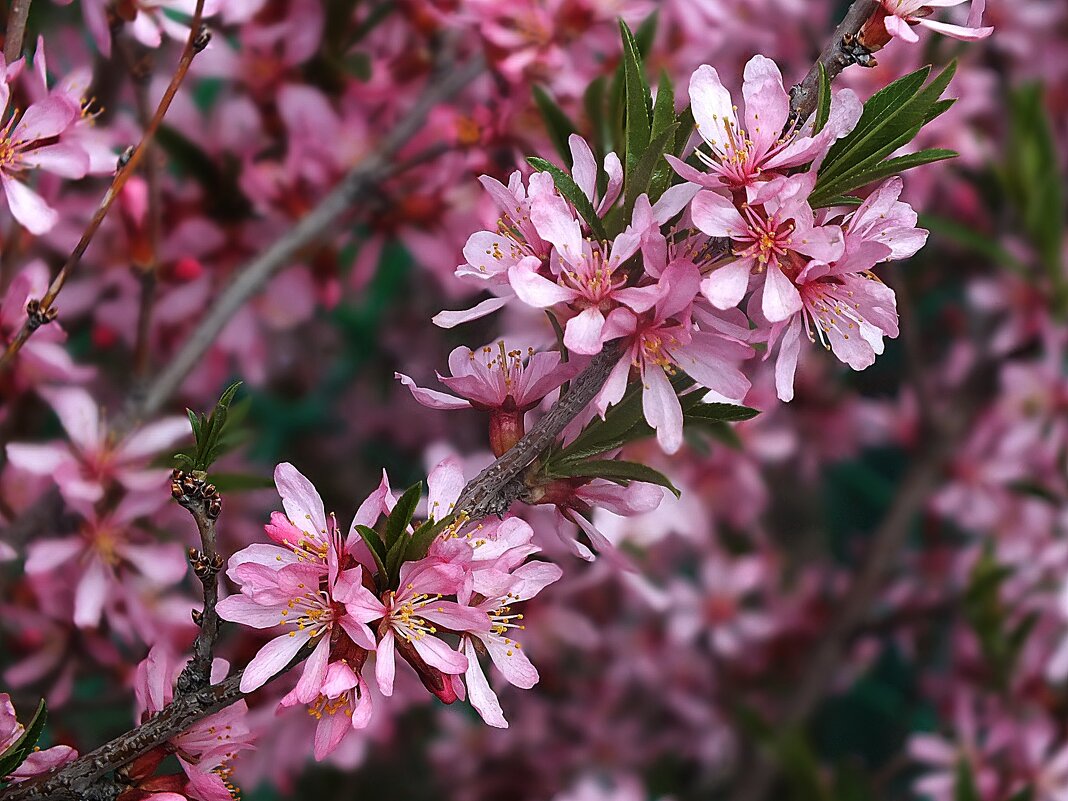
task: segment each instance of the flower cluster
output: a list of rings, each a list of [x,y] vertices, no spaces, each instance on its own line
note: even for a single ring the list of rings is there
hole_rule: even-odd
[[[314,754],[320,760],[336,749],[349,731],[366,727],[371,719],[371,694],[362,672],[372,652],[376,689],[384,696],[393,696],[398,656],[412,667],[426,688],[446,704],[470,694],[471,702],[490,725],[508,726],[478,659],[485,651],[510,684],[530,689],[539,677],[514,637],[523,616],[512,608],[561,577],[556,565],[526,560],[540,549],[530,543],[533,533],[527,523],[512,517],[491,524],[465,528],[461,519],[449,524],[451,510],[464,481],[456,461],[445,460],[429,474],[428,525],[441,531],[423,546],[426,554],[386,570],[374,552],[377,521],[385,516],[385,531],[394,530],[398,539],[387,554],[402,553],[421,537],[412,531],[397,531],[397,502],[384,475],[380,487],[361,504],[344,536],[311,483],[290,464],[279,465],[274,476],[286,513],[275,513],[265,531],[274,544],[252,545],[232,556],[226,573],[242,590],[219,603],[222,618],[261,629],[283,628],[246,666],[240,690],[251,693],[285,668],[302,649],[311,649],[300,679],[280,705],[305,707],[318,720]]]

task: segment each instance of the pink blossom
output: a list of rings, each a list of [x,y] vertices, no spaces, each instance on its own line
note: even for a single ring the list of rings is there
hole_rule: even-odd
[[[78,752],[69,746],[59,745],[46,749],[32,751],[23,763],[8,776],[0,776],[0,780],[18,782],[26,780],[71,761],[78,757]],[[0,755],[2,755],[22,737],[25,731],[24,725],[18,722],[10,696],[6,693],[0,693]]]
[[[541,590],[561,577],[562,572],[558,566],[545,562],[525,562],[526,550],[522,548],[510,566],[507,552],[500,557],[493,568],[476,573],[471,587],[483,600],[473,605],[471,592],[462,592],[458,599],[484,612],[490,619],[490,630],[465,635],[462,647],[469,663],[464,675],[471,703],[487,724],[500,728],[508,727],[496,695],[491,688],[479,661],[479,644],[489,655],[495,667],[510,684],[525,689],[533,687],[539,680],[538,673],[515,638],[523,628],[523,615],[512,610],[514,605],[537,595]]]
[[[0,178],[10,211],[17,221],[33,234],[42,234],[52,229],[58,220],[58,213],[46,203],[42,197],[19,179],[27,169],[40,169],[67,178],[77,179],[85,176],[89,168],[89,158],[82,148],[64,141],[51,142],[70,128],[80,114],[79,106],[63,93],[55,93],[34,102],[20,115],[14,109],[0,131]],[[11,90],[8,81],[0,81],[0,118],[8,112]],[[8,75],[21,66],[21,61],[7,68]],[[0,73],[5,70],[0,60]]]
[[[57,570],[70,571],[75,589],[74,598],[73,621],[79,628],[93,628],[99,625],[106,607],[123,589],[123,581],[131,572],[142,576],[156,587],[167,587],[181,580],[187,569],[181,546],[177,543],[157,543],[135,535],[132,525],[135,520],[156,510],[159,502],[148,494],[131,493],[126,495],[113,511],[99,516],[91,504],[81,501],[72,502],[85,518],[77,536],[35,540],[28,547],[26,571],[29,575],[50,574]]]
[[[362,567],[339,569],[340,538],[333,523],[325,560],[305,559],[300,552],[267,546],[250,546],[231,557],[228,575],[241,586],[241,593],[224,599],[217,607],[221,618],[259,629],[281,626],[292,627],[264,645],[245,669],[241,684],[242,692],[252,692],[283,670],[306,643],[315,642],[315,647],[305,664],[293,698],[301,703],[310,703],[318,697],[325,679],[334,636],[341,631],[358,646],[368,650],[376,648],[374,638],[366,623],[376,617],[368,617],[362,601]]]
[[[750,347],[731,337],[695,328],[688,320],[698,281],[698,274],[692,265],[678,264],[664,273],[659,282],[661,296],[649,318],[636,316],[631,310],[621,307],[614,310],[605,328],[607,338],[626,337],[627,350],[612,372],[596,400],[597,408],[603,416],[608,408],[621,400],[626,390],[631,367],[636,367],[643,387],[643,410],[646,420],[656,431],[658,444],[668,453],[674,453],[681,446],[683,419],[681,406],[670,376],[683,369],[697,384],[713,390],[723,397],[739,402],[749,390],[750,384],[737,368],[736,363],[752,354]]]
[[[440,381],[461,397],[456,397],[441,392],[420,388],[406,375],[395,373],[395,377],[408,387],[417,401],[428,408],[437,409],[473,408],[485,411],[498,410],[525,412],[535,407],[550,393],[575,374],[574,366],[561,361],[560,353],[553,351],[535,353],[531,347],[528,351],[524,362],[522,351],[507,349],[504,340],[499,340],[497,347],[485,346],[478,353],[462,346],[453,350],[449,357],[450,376],[437,375]]]
[[[365,728],[371,721],[372,704],[367,686],[361,675],[352,669],[347,660],[332,661],[328,666],[318,695],[309,706],[308,711],[317,721],[314,739],[314,755],[316,760],[322,760],[334,752],[349,732]],[[298,698],[298,691],[294,690],[282,699],[281,706],[289,706],[302,703]]]
[[[701,191],[693,200],[692,211],[695,226],[710,236],[728,237],[732,240],[734,260],[717,268],[702,282],[701,291],[716,308],[729,309],[738,305],[748,289],[751,273],[763,282],[762,313],[770,323],[781,322],[801,310],[803,303],[792,279],[813,259],[829,264],[842,256],[845,244],[841,228],[834,225],[816,225],[813,212],[806,202],[816,176],[807,173],[790,177],[774,179],[748,190],[748,200],[742,202],[740,210],[730,199],[708,190]]]
[[[231,796],[227,784],[231,763],[238,753],[253,747],[254,735],[247,722],[248,707],[243,699],[220,711],[195,722],[170,741],[190,785],[189,796],[208,801],[224,801]],[[145,722],[173,701],[173,687],[185,664],[163,646],[157,645],[152,648],[145,660],[138,664],[133,683],[139,720]],[[223,659],[214,659],[210,679],[216,683],[225,679],[230,665]]]
[[[953,38],[966,41],[973,41],[989,37],[993,32],[993,27],[982,27],[978,25],[981,14],[972,14],[966,26],[944,23],[929,18],[936,8],[958,6],[968,0],[881,0],[882,9],[885,13],[884,25],[887,32],[892,36],[910,43],[919,42],[919,37],[912,28],[917,25]]]
[[[822,159],[834,141],[852,130],[859,119],[863,105],[851,90],[841,90],[834,94],[830,119],[819,133],[813,134],[810,126],[793,126],[784,133],[790,117],[790,98],[783,85],[782,75],[774,61],[757,54],[746,64],[742,92],[745,102],[744,124],[737,119],[737,108],[715,69],[703,64],[690,77],[689,94],[698,132],[709,149],[708,154],[699,148],[695,151],[710,172],[702,173],[670,154],[666,158],[683,178],[705,187],[725,186],[740,189],[794,167]]]
[[[467,658],[453,649],[437,636],[437,625],[460,631],[479,631],[488,628],[488,620],[484,612],[468,608],[453,602],[440,600],[443,596],[457,593],[465,573],[459,565],[443,563],[433,559],[425,559],[418,562],[406,562],[400,569],[399,590],[387,592],[384,603],[367,593],[361,609],[365,614],[385,618],[386,624],[377,648],[375,675],[380,690],[385,697],[393,695],[397,639],[409,645],[428,666],[450,676],[464,673],[468,666]]]
[[[112,481],[116,481],[130,491],[156,498],[157,507],[167,500],[162,492],[155,496],[152,491],[163,489],[168,474],[166,470],[147,468],[146,464],[151,457],[190,435],[188,419],[180,417],[168,417],[141,427],[118,441],[107,428],[100,409],[86,390],[76,387],[59,388],[43,388],[38,391],[54,410],[69,438],[71,443],[38,444],[14,443],[7,445],[7,454],[11,464],[32,474],[53,476],[67,501],[95,502],[101,499]]]

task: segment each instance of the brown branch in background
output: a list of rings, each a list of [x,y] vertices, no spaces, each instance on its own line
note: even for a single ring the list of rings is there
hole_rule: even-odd
[[[131,266],[140,283],[140,294],[134,354],[134,376],[139,379],[147,375],[150,365],[150,346],[151,320],[156,294],[159,248],[162,226],[162,191],[157,145],[153,139],[145,142],[144,176],[147,187],[148,204],[147,213],[147,252],[135,254]],[[116,42],[116,48],[125,64],[133,85],[137,116],[143,132],[151,126],[152,112],[148,92],[152,69],[152,58],[147,51],[137,53],[128,40],[120,39]]]
[[[6,62],[9,65],[21,57],[25,35],[27,22],[32,0],[12,0],[8,14],[3,54]]]
[[[215,487],[204,479],[176,469],[172,475],[172,497],[191,514],[197,526],[201,540],[201,549],[189,548],[189,560],[195,575],[202,582],[204,605],[202,611],[193,615],[194,621],[200,628],[193,646],[193,654],[177,680],[177,694],[182,697],[209,685],[215,643],[218,637],[219,617],[216,608],[218,601],[218,574],[223,566],[223,559],[217,550],[216,522],[221,512],[221,498]]]
[[[0,370],[9,366],[14,357],[36,329],[55,319],[56,311],[53,304],[73,270],[81,259],[122,188],[137,168],[187,73],[195,55],[205,47],[209,38],[206,30],[202,29],[201,22],[204,0],[197,0],[189,37],[184,48],[177,68],[139,145],[120,159],[119,167],[109,187],[76,246],[42,298],[33,300],[27,306],[28,318],[0,358]]]
[[[905,545],[915,520],[934,490],[946,463],[966,436],[994,384],[991,365],[984,363],[977,366],[955,395],[947,402],[945,415],[931,421],[932,437],[924,440],[925,447],[904,478],[886,515],[873,533],[870,548],[856,577],[843,598],[835,606],[836,611],[815,647],[810,651],[777,726],[789,730],[804,725],[831,688],[852,638],[859,628],[868,623],[875,602],[886,578],[897,563],[896,556]],[[732,798],[738,801],[761,801],[768,797],[777,776],[777,767],[765,755],[758,755],[759,767],[748,771]]]
[[[875,66],[875,60],[871,57],[875,49],[860,41],[860,34],[865,24],[879,8],[879,0],[855,0],[834,32],[829,43],[801,82],[791,88],[791,112],[789,126],[802,123],[815,111],[820,77],[820,65],[824,68],[829,80],[833,81],[843,70],[852,65]]]
[[[303,249],[313,244],[359,200],[369,195],[385,180],[398,172],[398,166],[389,161],[423,126],[430,111],[439,103],[454,96],[483,70],[482,58],[474,57],[463,65],[445,67],[438,78],[434,79],[409,111],[382,140],[380,144],[346,175],[335,189],[289,231],[269,248],[243,267],[221,293],[179,350],[147,388],[142,399],[130,410],[135,418],[155,414],[174,393],[238,310],[281,270],[291,265]]]

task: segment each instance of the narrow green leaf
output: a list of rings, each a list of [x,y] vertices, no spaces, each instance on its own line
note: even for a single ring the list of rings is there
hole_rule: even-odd
[[[628,174],[626,182],[626,194],[623,217],[624,221],[629,218],[637,197],[647,190],[655,169],[659,164],[666,164],[663,155],[668,142],[672,140],[677,123],[673,122],[651,142],[640,161],[636,164],[632,172]]]
[[[814,120],[814,132],[821,132],[829,119],[832,94],[830,81],[823,63],[819,61],[819,78],[816,109]]]
[[[572,167],[570,148],[568,141],[570,135],[577,133],[577,129],[571,120],[544,88],[535,84],[532,89],[535,102],[544,120],[546,129],[555,148],[567,166]]]
[[[415,561],[423,558],[427,553],[430,546],[434,541],[448,526],[454,520],[451,515],[439,521],[428,520],[416,530],[408,542],[404,555],[404,561]]]
[[[558,463],[553,469],[553,476],[561,478],[578,477],[601,478],[618,483],[626,483],[630,481],[637,481],[653,484],[667,488],[678,497],[681,493],[668,478],[658,471],[643,464],[620,460],[601,460],[597,461],[566,462]]]
[[[929,149],[879,162],[874,166],[849,174],[820,192],[813,192],[809,202],[814,208],[836,205],[841,195],[919,166],[957,157],[959,155],[955,151],[944,149]]]
[[[954,801],[982,801],[975,783],[972,769],[969,762],[962,758],[957,765],[954,797]]]
[[[357,524],[356,529],[365,543],[368,545],[368,549],[371,553],[383,581],[386,580],[387,572],[385,564],[385,559],[387,552],[385,544],[377,532],[373,529],[367,526]]]
[[[387,546],[392,550],[393,545],[405,531],[411,521],[422,493],[422,482],[418,482],[407,489],[400,498],[389,516],[386,526],[384,539]]]
[[[43,698],[39,703],[33,717],[30,722],[25,728],[21,737],[0,755],[0,779],[11,774],[25,761],[32,752],[40,739],[45,724],[47,720],[47,710]]]
[[[759,414],[759,410],[744,406],[722,403],[707,403],[703,402],[697,404],[691,409],[687,410],[684,414],[684,421],[717,422],[737,422],[751,419]]]
[[[828,169],[845,158],[866,137],[889,120],[893,113],[915,98],[931,72],[931,66],[926,66],[895,81],[873,95],[866,102],[860,119],[852,131],[833,145],[823,163],[821,171]]]
[[[655,138],[670,127],[674,127],[677,123],[674,104],[675,100],[674,86],[666,70],[662,70],[658,84],[657,92],[653,108],[651,137]]]
[[[535,157],[530,157],[526,160],[537,170],[547,172],[551,175],[557,188],[564,197],[572,203],[589,226],[595,237],[600,240],[609,240],[602,221],[598,216],[592,204],[570,175],[557,166],[543,159]]]
[[[626,143],[625,164],[625,184],[629,195],[630,175],[648,148],[650,139],[650,119],[651,95],[644,73],[641,56],[633,36],[628,26],[620,19],[620,28],[623,47],[623,55],[625,98],[625,139]]]
[[[605,101],[607,85],[607,77],[602,75],[590,83],[583,95],[583,105],[592,133],[591,145],[599,162],[611,151],[610,132],[611,126],[606,114]],[[599,191],[603,192],[607,182],[607,176],[599,173],[598,186]]]

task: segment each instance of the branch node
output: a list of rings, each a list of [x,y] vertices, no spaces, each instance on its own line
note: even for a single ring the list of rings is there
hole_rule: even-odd
[[[58,309],[54,307],[43,308],[40,300],[36,299],[29,299],[26,305],[26,310],[28,318],[27,323],[28,330],[32,333],[42,326],[52,322],[56,319],[58,313]]]

